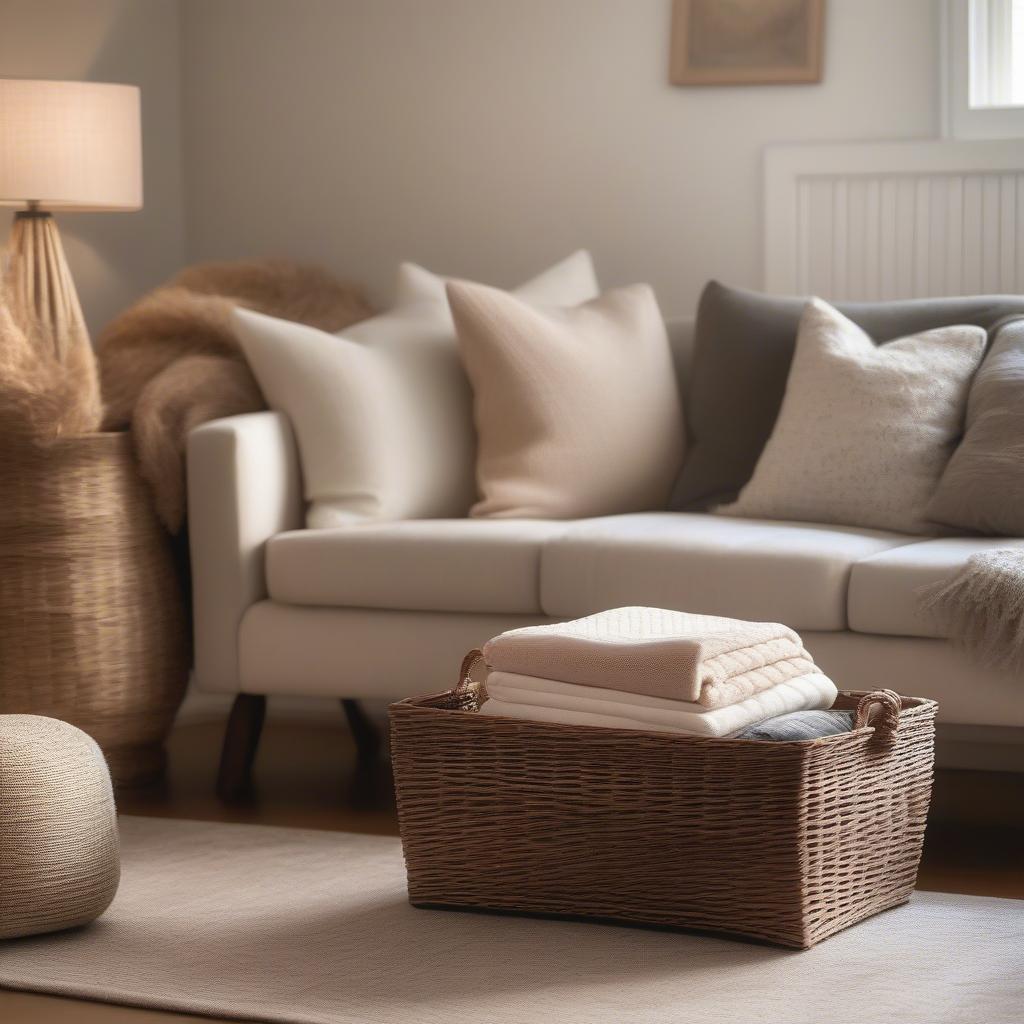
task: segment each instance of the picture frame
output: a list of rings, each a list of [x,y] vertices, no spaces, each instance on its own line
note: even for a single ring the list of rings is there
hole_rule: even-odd
[[[681,86],[754,85],[759,84],[804,84],[820,82],[823,74],[824,0],[673,0],[671,35],[670,83]]]

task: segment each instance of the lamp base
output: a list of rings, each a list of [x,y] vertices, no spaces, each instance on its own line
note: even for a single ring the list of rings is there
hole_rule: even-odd
[[[6,258],[0,302],[6,302],[14,319],[38,354],[40,369],[49,363],[51,383],[59,379],[74,379],[82,429],[99,430],[102,412],[97,366],[88,331],[55,221],[51,214],[32,205],[28,210],[17,212],[13,223]]]
[[[79,344],[89,344],[89,335],[53,214],[33,208],[16,213],[10,236],[6,277],[6,292],[12,310],[22,323],[40,331],[47,342],[52,343],[54,353],[59,362],[64,363],[73,347]]]

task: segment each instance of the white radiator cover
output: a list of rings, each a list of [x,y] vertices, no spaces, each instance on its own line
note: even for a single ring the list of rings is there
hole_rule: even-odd
[[[765,157],[764,290],[784,294],[815,294],[834,301],[876,300],[981,293],[1024,293],[1024,140],[999,140],[783,146],[767,148]]]

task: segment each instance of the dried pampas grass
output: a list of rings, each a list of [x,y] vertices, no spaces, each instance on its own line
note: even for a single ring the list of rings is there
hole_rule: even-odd
[[[94,432],[100,428],[102,418],[95,359],[87,337],[75,337],[67,347],[65,361],[59,361],[51,338],[40,328],[33,326],[27,318],[17,317],[0,294],[0,434],[5,440],[46,444],[62,438]]]

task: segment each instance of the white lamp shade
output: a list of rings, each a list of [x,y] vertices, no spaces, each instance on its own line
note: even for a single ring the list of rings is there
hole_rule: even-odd
[[[136,210],[142,207],[142,174],[139,88],[135,86],[78,82],[0,79],[0,205],[20,205],[37,200],[44,209],[99,210]]]

